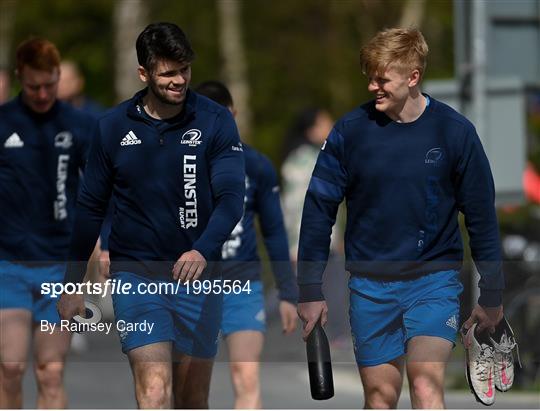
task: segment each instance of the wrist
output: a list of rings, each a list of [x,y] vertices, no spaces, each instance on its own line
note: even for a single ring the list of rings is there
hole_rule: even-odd
[[[494,308],[498,307],[502,305],[502,290],[496,290],[480,289],[480,295],[478,299],[478,304],[483,307]]]
[[[299,285],[299,296],[298,301],[299,303],[317,301],[324,301],[324,296],[322,292],[322,284],[317,283],[315,284],[307,284]]]

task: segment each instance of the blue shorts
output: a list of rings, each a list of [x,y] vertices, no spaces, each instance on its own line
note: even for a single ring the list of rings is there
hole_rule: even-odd
[[[159,342],[172,341],[174,350],[188,355],[201,358],[213,358],[217,352],[219,330],[221,317],[222,293],[195,293],[192,287],[189,293],[186,286],[180,285],[176,294],[177,281],[155,280],[128,272],[119,272],[113,274],[112,278],[125,284],[131,284],[130,294],[113,293],[112,297],[117,330],[119,334],[123,352],[127,353],[135,348]],[[172,285],[166,290],[165,285],[159,292],[155,292],[158,284]],[[140,290],[149,290],[153,293],[144,293]],[[149,283],[153,285],[148,289]]]
[[[22,309],[30,311],[34,322],[39,322],[43,320],[53,323],[59,323],[60,319],[56,308],[57,298],[52,298],[50,294],[42,294],[42,283],[62,283],[64,278],[65,266],[61,264],[41,267],[28,267],[3,260],[0,263],[0,309]]]
[[[263,286],[260,281],[250,281],[250,287],[251,291],[249,294],[245,291],[237,294],[234,293],[224,294],[223,299],[223,311],[221,327],[222,336],[227,336],[235,332],[242,331],[259,331],[264,333],[266,329],[265,324],[265,316]]]
[[[433,273],[415,279],[395,281],[382,281],[369,278],[353,276],[349,279],[350,297],[350,307],[349,311],[354,350],[357,363],[362,366],[372,366],[386,363],[404,354],[409,340],[417,336],[433,336],[445,339],[455,344],[459,323],[459,296],[463,290],[458,271],[451,270]]]

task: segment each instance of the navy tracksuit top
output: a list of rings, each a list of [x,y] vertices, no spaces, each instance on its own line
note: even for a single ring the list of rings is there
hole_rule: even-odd
[[[269,159],[244,143],[244,152],[246,172],[246,194],[244,200],[244,214],[222,247],[224,277],[234,280],[255,281],[260,280],[261,265],[257,249],[257,242],[254,217],[258,214],[261,231],[279,292],[279,298],[293,303],[297,303],[298,291],[289,256],[287,236],[283,220],[283,216],[281,208],[277,176],[273,166]]]
[[[304,205],[300,236],[298,281],[300,288],[300,301],[322,300],[321,279],[327,258],[331,231],[339,203],[345,198],[347,207],[347,222],[345,238],[346,268],[352,275],[369,276],[377,278],[400,279],[448,269],[460,269],[463,257],[463,248],[458,222],[458,211],[464,213],[473,258],[481,276],[479,304],[495,307],[501,303],[504,279],[501,267],[501,252],[497,220],[494,205],[494,184],[489,164],[474,126],[464,117],[448,106],[431,98],[428,107],[418,119],[409,123],[397,123],[375,109],[373,101],[361,106],[338,121],[321,150],[310,183]]]
[[[210,263],[221,260],[221,247],[242,215],[244,192],[244,158],[235,122],[228,110],[189,89],[182,113],[173,118],[160,121],[152,120],[144,111],[142,103],[146,88],[101,117],[94,135],[83,186],[78,200],[73,239],[70,248],[70,262],[64,282],[79,282],[84,276],[83,262],[88,258],[98,237],[101,223],[105,215],[110,195],[114,194],[114,209],[109,244],[112,271],[127,271],[155,278],[170,279],[172,266],[183,253],[193,249],[199,251]]]
[[[0,260],[5,260],[36,264],[56,262],[61,263],[66,260],[74,217],[74,213],[79,184],[79,177],[86,161],[94,122],[92,117],[58,100],[47,113],[41,114],[34,112],[24,104],[20,96],[0,106]]]

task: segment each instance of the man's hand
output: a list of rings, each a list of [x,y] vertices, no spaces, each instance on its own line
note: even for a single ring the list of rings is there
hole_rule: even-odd
[[[298,319],[296,307],[295,305],[287,301],[281,301],[279,305],[279,309],[283,331],[284,334],[289,334],[293,332],[296,328],[297,324],[297,319]]]
[[[321,325],[325,325],[327,321],[328,308],[325,300],[322,301],[315,301],[311,302],[299,303],[297,309],[298,315],[303,322],[303,334],[302,336],[305,342],[308,336],[311,332],[318,320],[321,319]]]
[[[182,254],[174,266],[172,271],[174,280],[179,280],[183,283],[196,280],[198,279],[207,265],[206,259],[196,250],[192,250]]]
[[[84,319],[86,316],[86,312],[83,295],[81,294],[65,294],[65,293],[61,295],[60,299],[57,304],[57,309],[61,319],[64,320],[70,320],[77,315],[81,315]]]
[[[106,279],[110,278],[110,264],[109,251],[107,250],[102,250],[99,254],[99,278],[100,282],[104,282]]]
[[[479,333],[487,329],[491,333],[495,333],[495,326],[500,322],[503,317],[503,306],[493,307],[483,307],[477,304],[472,311],[470,316],[467,320],[462,326],[466,329],[470,329],[474,323],[477,323],[477,329]]]

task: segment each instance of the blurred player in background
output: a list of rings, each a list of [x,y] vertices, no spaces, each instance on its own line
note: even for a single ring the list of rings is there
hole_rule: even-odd
[[[56,308],[56,300],[41,292],[41,284],[45,282],[62,282],[74,218],[74,209],[79,186],[79,175],[85,164],[93,125],[91,117],[57,100],[60,55],[55,45],[44,39],[34,38],[19,44],[16,54],[16,75],[22,87],[21,93],[14,99],[0,107],[0,228],[0,371],[0,408],[20,408],[22,404],[22,379],[26,366],[29,345],[33,335],[34,368],[38,389],[38,408],[64,408],[68,404],[62,382],[65,358],[69,347],[70,333],[58,329],[41,331],[41,323],[56,324],[60,321]]]
[[[246,195],[244,199],[244,214],[223,246],[222,253],[224,262],[223,278],[232,281],[241,281],[242,287],[247,284],[251,290],[249,294],[241,293],[229,293],[224,295],[221,331],[227,344],[229,355],[231,376],[235,393],[235,408],[262,408],[259,375],[259,363],[264,341],[265,323],[264,294],[260,276],[262,268],[258,257],[255,224],[255,217],[258,216],[262,234],[271,263],[280,299],[279,310],[281,318],[283,333],[288,334],[295,330],[297,319],[296,309],[297,287],[288,254],[288,243],[280,203],[277,175],[270,161],[254,149],[243,143],[243,150],[246,166]],[[232,114],[236,114],[230,92],[223,84],[216,81],[208,81],[197,86],[195,91],[215,101],[230,110]]]
[[[96,117],[96,118],[103,113],[105,109],[101,105],[85,94],[85,79],[77,63],[71,60],[63,60],[60,65],[60,80],[58,90],[58,98],[71,104],[75,107]]]

